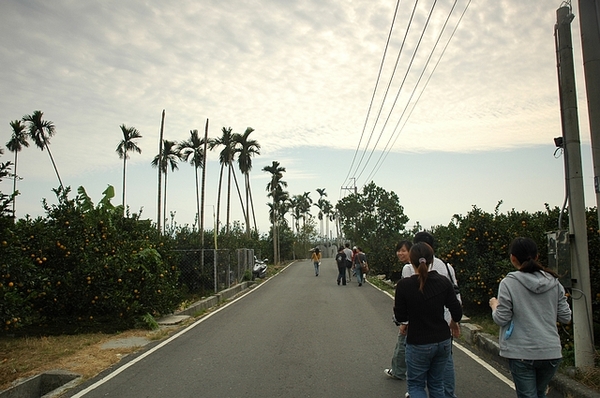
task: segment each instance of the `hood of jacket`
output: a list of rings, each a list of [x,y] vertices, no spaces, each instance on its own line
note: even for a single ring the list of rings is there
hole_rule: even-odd
[[[533,273],[514,271],[508,274],[505,278],[515,279],[530,291],[537,294],[545,292],[553,288],[559,283],[558,279],[550,274],[543,271],[537,271]]]

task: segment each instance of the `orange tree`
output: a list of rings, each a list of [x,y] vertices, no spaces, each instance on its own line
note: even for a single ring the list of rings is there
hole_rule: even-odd
[[[436,252],[441,259],[451,264],[455,267],[465,309],[476,313],[489,312],[488,299],[496,295],[500,280],[509,272],[515,270],[509,260],[508,247],[514,238],[520,236],[530,237],[537,243],[541,262],[547,265],[547,243],[546,232],[557,229],[557,222],[560,211],[557,207],[553,209],[546,206],[546,211],[533,213],[512,211],[503,214],[498,211],[501,201],[493,213],[487,213],[474,206],[472,210],[464,216],[456,214],[449,226],[439,226],[432,229],[438,245]]]
[[[43,201],[47,216],[34,219],[24,218],[3,230],[4,240],[0,249],[0,294],[6,298],[0,305],[0,314],[5,331],[23,327],[42,326],[60,331],[70,331],[110,326],[117,329],[130,327],[146,314],[157,315],[171,312],[179,304],[176,263],[171,251],[172,239],[160,235],[149,221],[140,220],[138,216],[123,218],[122,208],[114,208],[110,203],[113,192],[110,186],[96,208],[81,187],[76,199],[69,199],[69,188],[56,190],[58,205],[49,205]]]

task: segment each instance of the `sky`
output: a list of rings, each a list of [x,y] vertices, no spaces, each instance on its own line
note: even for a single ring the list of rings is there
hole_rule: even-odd
[[[1,161],[15,161],[5,146],[11,135],[10,122],[39,109],[57,127],[49,145],[64,185],[72,187],[73,196],[81,185],[97,203],[108,185],[115,186],[114,204],[121,204],[123,163],[115,151],[122,137],[120,125],[137,128],[143,137],[137,142],[143,153],[131,153],[127,165],[126,203],[134,213],[157,220],[157,171],[149,165],[158,152],[161,114],[165,109],[164,138],[178,142],[187,139],[194,128],[203,134],[207,121],[209,138],[221,137],[221,128],[230,127],[234,133],[243,133],[248,126],[255,130],[250,137],[261,145],[260,154],[252,159],[251,183],[259,232],[268,233],[267,174],[261,170],[276,161],[286,169],[283,179],[291,196],[309,192],[313,202],[319,198],[316,188],[324,189],[332,205],[356,188],[359,192],[369,181],[398,195],[411,226],[418,222],[423,226],[447,225],[455,214],[465,215],[475,206],[492,213],[501,200],[500,211],[542,211],[545,205],[562,206],[565,195],[564,160],[552,141],[561,134],[554,39],[556,12],[562,2],[507,0],[494,1],[420,1],[346,0],[259,0],[145,1],[3,0],[0,4],[0,122]],[[32,144],[18,154],[17,217],[44,215],[41,198],[56,204],[57,179],[48,156]],[[577,5],[574,1],[572,25],[586,206],[595,206]],[[176,171],[168,174],[167,215],[177,225],[193,224],[196,211],[193,166],[181,160]],[[205,225],[213,226],[220,168],[217,150],[207,153]],[[231,220],[243,220],[235,190],[232,195]],[[0,192],[12,193],[12,180],[0,181]]]

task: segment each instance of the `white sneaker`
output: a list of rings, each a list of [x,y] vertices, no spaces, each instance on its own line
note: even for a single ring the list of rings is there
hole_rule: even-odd
[[[405,398],[409,398],[409,394],[407,391],[405,394]]]

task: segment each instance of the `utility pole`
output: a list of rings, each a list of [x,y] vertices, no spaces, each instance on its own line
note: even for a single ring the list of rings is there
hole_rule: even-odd
[[[560,107],[563,135],[563,141],[565,168],[565,177],[567,181],[567,187],[569,219],[572,286],[573,326],[575,357],[575,367],[594,367],[594,355],[593,330],[591,304],[591,293],[585,205],[584,196],[579,128],[571,30],[571,23],[574,18],[570,8],[565,6],[557,9],[557,21],[555,28]]]
[[[201,206],[200,208],[201,214],[199,214],[199,223],[200,229],[201,239],[200,243],[203,248],[204,246],[204,211],[205,189],[206,166],[207,158],[208,131],[209,118],[207,118],[205,129],[204,141],[203,154],[202,176],[201,199]],[[215,247],[216,250],[216,244]]]
[[[356,182],[356,178],[354,177],[353,177],[349,179],[353,180],[353,185],[351,186],[345,187],[341,187],[341,190],[349,190],[353,193],[356,194],[357,192]]]
[[[599,229],[600,231],[600,25],[600,4],[595,0],[579,0],[580,27],[586,92],[588,107],[588,112],[591,140],[591,147],[593,163],[595,195],[598,214]]]
[[[162,150],[163,136],[165,115],[165,111],[163,108],[161,120],[161,124],[159,138],[159,150],[158,154],[159,158],[158,167],[158,199],[157,210],[158,214],[157,215],[157,228],[160,233],[161,231],[161,199],[162,177]]]

